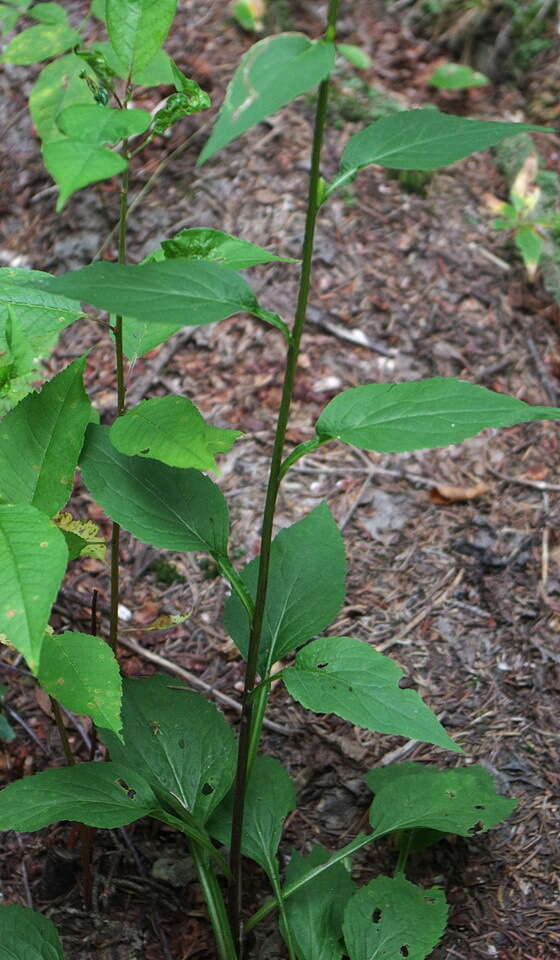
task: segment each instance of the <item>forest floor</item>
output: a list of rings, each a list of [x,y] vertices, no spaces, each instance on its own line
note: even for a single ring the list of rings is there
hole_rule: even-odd
[[[487,432],[457,447],[397,456],[370,454],[332,444],[300,462],[285,481],[279,504],[278,526],[293,523],[325,499],[344,532],[349,570],[347,601],[328,634],[360,637],[394,657],[472,760],[491,770],[501,791],[520,801],[515,815],[488,835],[471,840],[449,839],[413,858],[409,877],[425,884],[442,883],[451,905],[450,926],[433,960],[553,960],[560,957],[559,858],[558,854],[560,645],[559,434],[552,421]],[[292,445],[307,438],[322,407],[339,390],[362,383],[454,375],[536,404],[557,404],[560,393],[559,311],[538,280],[530,286],[506,235],[493,230],[483,194],[506,197],[506,186],[490,152],[433,175],[424,196],[407,193],[380,168],[371,168],[324,209],[318,229],[313,290],[288,438]],[[83,909],[76,832],[66,824],[20,838],[8,834],[0,851],[0,887],[5,902],[29,903],[51,916],[61,932],[68,960],[157,960],[214,957],[198,886],[176,876],[184,854],[178,835],[155,823],[142,822],[95,838],[94,914]],[[134,263],[184,226],[217,227],[291,257],[300,254],[314,100],[305,96],[196,170],[194,165],[208,128],[207,116],[186,119],[133,162],[132,195],[146,194],[130,213],[128,255]],[[130,402],[167,392],[189,396],[213,422],[247,434],[222,461],[221,485],[229,500],[238,558],[255,557],[284,357],[282,337],[250,318],[237,316],[219,324],[185,330],[134,364],[129,371]],[[155,655],[205,681],[218,691],[239,699],[243,665],[220,620],[226,588],[198,556],[163,554],[124,537],[123,611],[122,666],[127,675],[152,674]],[[453,763],[452,757],[428,745],[365,732],[331,716],[309,715],[279,686],[272,691],[269,716],[285,733],[266,731],[264,749],[286,762],[298,790],[298,809],[288,820],[281,858],[313,841],[337,849],[365,827],[370,793],[361,778],[368,769],[396,758]],[[25,105],[36,70],[7,66],[1,81],[7,125],[2,137],[2,263],[57,272],[84,265],[98,254],[114,259],[118,184],[107,182],[74,195],[60,216]],[[557,69],[559,47],[544,52],[519,82],[496,83],[466,95],[435,94],[425,82],[443,51],[411,35],[404,18],[369,0],[355,0],[342,22],[343,40],[360,44],[372,55],[373,67],[359,75],[372,85],[364,111],[396,99],[413,107],[434,101],[443,109],[487,118],[544,121],[538,93]],[[220,102],[239,57],[252,41],[228,21],[226,0],[205,4],[181,2],[168,52]],[[6,650],[0,663],[0,680],[11,687],[7,703],[28,726],[0,751],[0,779],[3,783],[63,760],[49,706]],[[89,393],[109,423],[115,401],[111,343],[96,325],[67,328],[48,366],[49,375],[89,348]],[[93,559],[75,562],[57,601],[55,628],[89,631],[92,590],[98,590],[102,632],[107,631],[108,568]],[[324,175],[333,176],[344,143],[365,121],[345,119],[365,97],[352,86],[357,72],[341,64],[324,157]],[[280,263],[252,271],[251,282],[264,305],[288,318],[297,298],[297,267]],[[389,841],[363,851],[354,864],[358,883],[393,865],[395,855]],[[323,5],[293,1],[288,26],[319,36]],[[142,630],[158,614],[190,611],[188,622],[164,635]],[[284,957],[284,948],[268,926],[253,946],[255,958]],[[249,866],[246,894],[248,908],[268,895],[263,873]],[[67,729],[77,756],[87,760],[87,719]],[[536,138],[550,170],[560,169],[558,139]],[[442,485],[479,489],[477,497],[454,502],[437,490]],[[103,523],[100,511],[81,490],[82,515]],[[152,109],[157,97],[146,90],[136,103]]]

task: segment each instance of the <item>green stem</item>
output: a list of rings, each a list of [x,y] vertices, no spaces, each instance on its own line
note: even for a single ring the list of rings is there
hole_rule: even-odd
[[[229,583],[232,589],[236,594],[248,613],[249,618],[253,617],[254,607],[254,603],[249,593],[238,572],[236,571],[228,557],[220,555],[214,555],[214,559],[220,572]]]
[[[277,870],[277,864],[271,863],[269,867],[269,877],[277,903],[280,916],[282,922],[284,935],[288,952],[289,960],[296,960],[296,955],[292,935],[285,908],[284,899]]]
[[[290,468],[300,459],[304,456],[314,451],[324,444],[330,441],[331,437],[323,439],[316,437],[309,441],[301,443],[293,449],[291,453],[286,457],[282,463],[280,470],[280,480],[282,480]]]
[[[110,574],[110,619],[109,642],[112,649],[116,654],[118,635],[118,614],[120,583],[120,525],[114,522],[112,528]],[[124,415],[126,403],[126,391],[124,369],[123,330],[123,316],[116,316],[113,330],[115,343],[115,353],[117,388],[117,417]],[[123,265],[126,261],[126,228],[128,208],[129,180],[129,170],[127,166],[122,175],[120,198],[119,231],[118,248],[118,262]],[[124,140],[123,145],[123,154],[128,160],[128,141]]]
[[[306,220],[298,298],[291,340],[289,344],[282,394],[270,467],[261,534],[261,544],[258,579],[254,612],[251,623],[239,739],[238,757],[234,795],[230,857],[231,879],[229,901],[231,922],[238,949],[241,944],[242,865],[241,846],[245,800],[249,767],[250,746],[254,755],[258,741],[258,715],[254,717],[251,697],[257,676],[259,650],[264,617],[270,562],[274,515],[280,482],[283,451],[293,393],[301,340],[305,323],[310,290],[315,228],[319,206],[320,160],[326,119],[329,85],[328,78],[320,84],[316,111]],[[334,41],[339,0],[329,0],[327,39]]]
[[[399,877],[404,876],[406,864],[410,853],[415,831],[412,829],[407,831],[405,841],[400,851],[394,874],[395,877]]]
[[[209,863],[207,854],[195,842],[189,842],[189,849],[194,861],[202,891],[204,896],[215,937],[219,960],[238,960],[223,896],[214,871]]]
[[[301,878],[284,887],[280,893],[284,901],[304,887],[308,883],[324,872],[373,841],[378,838],[374,834],[366,835],[362,834],[355,838],[352,842],[332,856],[326,863],[319,865],[311,870]],[[250,917],[245,925],[246,934],[251,930],[278,906],[277,897],[268,901]]]

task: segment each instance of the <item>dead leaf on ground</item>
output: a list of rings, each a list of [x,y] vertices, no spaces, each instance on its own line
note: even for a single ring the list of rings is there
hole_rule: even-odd
[[[482,481],[474,485],[468,487],[443,484],[439,484],[433,487],[430,491],[430,498],[433,503],[440,505],[447,505],[451,503],[472,500],[489,492],[490,488],[487,484]]]

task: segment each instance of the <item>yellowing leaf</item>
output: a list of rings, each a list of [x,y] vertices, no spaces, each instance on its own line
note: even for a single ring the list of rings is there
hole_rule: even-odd
[[[124,632],[129,632],[135,630],[141,629],[145,631],[159,631],[168,629],[181,624],[188,620],[191,616],[191,612],[185,614],[171,615],[161,615],[149,624],[141,627],[137,626],[128,628],[124,628]]]
[[[77,556],[94,558],[103,561],[106,553],[106,543],[103,537],[99,535],[99,529],[93,521],[75,519],[70,512],[60,512],[54,516],[53,521],[58,528],[65,534],[70,534],[77,539],[82,542],[74,545],[79,548],[78,553],[74,553],[74,558]]]

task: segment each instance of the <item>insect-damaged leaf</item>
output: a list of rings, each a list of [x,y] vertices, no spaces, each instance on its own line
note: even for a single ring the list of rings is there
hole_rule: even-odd
[[[0,907],[0,957],[4,960],[63,960],[63,951],[61,942],[56,929],[51,920],[31,909],[15,905]]]
[[[162,242],[161,246],[165,259],[173,259],[182,258],[220,262],[234,270],[240,270],[271,262],[298,262],[292,258],[280,257],[255,244],[230,235],[222,231],[208,228],[186,228],[169,239]]]

